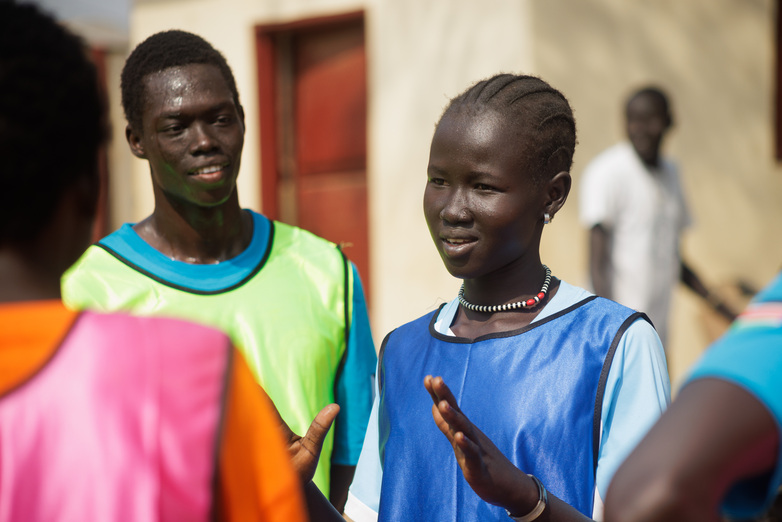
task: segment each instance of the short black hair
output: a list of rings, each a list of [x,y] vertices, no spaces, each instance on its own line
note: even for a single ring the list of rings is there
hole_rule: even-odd
[[[121,74],[121,93],[122,103],[126,118],[131,128],[139,134],[142,130],[142,118],[145,95],[144,79],[149,75],[174,67],[196,64],[214,65],[219,69],[233,96],[233,100],[241,117],[245,116],[239,100],[239,96],[233,74],[224,56],[200,36],[180,30],[170,30],[153,34],[137,46],[127,59]]]
[[[649,97],[656,100],[660,105],[670,124],[673,120],[670,105],[670,100],[668,95],[661,87],[650,85],[638,89],[632,92],[628,97],[625,104],[625,112],[627,113],[630,103],[634,100],[640,97]]]
[[[98,85],[96,72],[82,41],[34,6],[3,0],[0,4],[0,159],[0,185],[6,196],[0,208],[0,244],[19,244],[35,238],[49,221],[64,190],[89,175],[96,188],[98,152],[106,137],[105,107]]]
[[[559,91],[540,78],[534,76],[502,73],[476,83],[450,101],[442,116],[457,108],[469,108],[476,111],[491,109],[512,122],[517,128],[526,143],[522,144],[531,161],[530,166],[533,181],[538,182],[549,179],[557,173],[570,170],[576,143],[576,127],[572,109],[566,97]]]

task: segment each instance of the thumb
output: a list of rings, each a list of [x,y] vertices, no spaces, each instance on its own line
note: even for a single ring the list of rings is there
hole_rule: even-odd
[[[340,410],[339,404],[329,404],[318,413],[312,422],[305,435],[300,442],[309,452],[316,456],[320,454],[324,440],[336,417]]]

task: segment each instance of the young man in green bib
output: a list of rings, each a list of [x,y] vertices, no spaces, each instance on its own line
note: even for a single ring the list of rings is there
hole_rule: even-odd
[[[224,57],[201,37],[181,31],[167,31],[150,36],[131,53],[121,74],[122,102],[128,122],[125,136],[134,155],[149,162],[155,200],[154,213],[138,223],[125,225],[89,248],[63,279],[63,298],[70,307],[184,318],[219,328],[227,333],[244,354],[258,382],[262,384],[293,432],[304,433],[321,408],[335,401],[342,408],[333,431],[326,438],[314,481],[341,511],[362,445],[372,401],[372,382],[376,361],[362,287],[355,267],[335,245],[304,230],[274,221],[240,206],[236,187],[244,136],[244,115],[232,73]]]

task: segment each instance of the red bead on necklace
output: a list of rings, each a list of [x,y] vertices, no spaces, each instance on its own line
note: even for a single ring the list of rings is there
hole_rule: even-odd
[[[495,313],[495,312],[512,310],[520,308],[530,308],[540,303],[545,298],[551,279],[551,271],[546,265],[542,265],[546,273],[543,286],[541,290],[535,297],[522,301],[500,305],[476,305],[468,302],[464,297],[464,284],[462,284],[457,297],[461,305],[470,310],[485,313]]]

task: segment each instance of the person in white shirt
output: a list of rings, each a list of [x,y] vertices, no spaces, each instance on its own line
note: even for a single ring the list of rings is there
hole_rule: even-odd
[[[691,223],[676,164],[660,154],[663,140],[673,123],[668,96],[659,88],[647,87],[632,93],[626,105],[626,123],[628,140],[612,146],[593,159],[584,170],[580,188],[580,220],[589,231],[589,262],[593,289],[598,295],[612,299],[631,308],[648,313],[664,345],[667,340],[671,295],[679,280],[704,298],[720,313],[730,320],[735,319],[735,313],[707,288],[698,276],[681,257],[679,249],[681,234]]]

